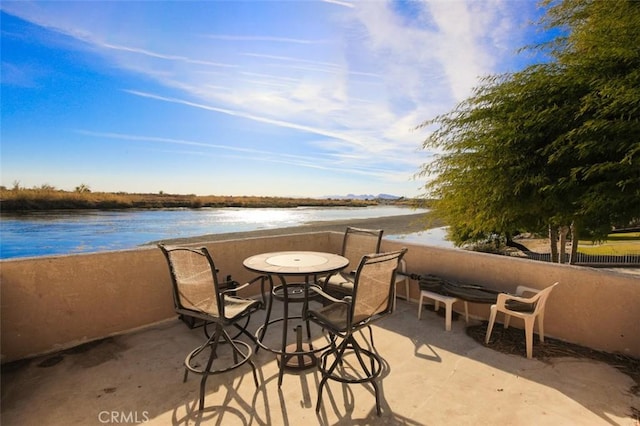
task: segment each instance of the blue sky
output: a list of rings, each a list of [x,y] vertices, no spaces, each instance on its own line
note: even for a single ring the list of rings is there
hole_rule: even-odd
[[[541,36],[531,24],[541,14],[535,1],[531,0],[333,1],[112,1],[4,1],[0,4],[2,41],[1,184],[11,188],[17,181],[23,188],[47,184],[68,191],[83,183],[94,191],[157,192],[206,195],[321,196],[337,194],[391,194],[410,197],[421,195],[423,182],[412,177],[435,154],[420,149],[428,130],[414,130],[419,123],[450,110],[469,95],[481,76],[520,69],[534,59],[515,52]]]

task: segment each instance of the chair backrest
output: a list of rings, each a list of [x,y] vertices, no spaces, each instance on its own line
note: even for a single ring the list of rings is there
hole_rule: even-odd
[[[347,227],[344,235],[341,255],[345,257],[349,260],[349,264],[343,269],[347,272],[355,271],[359,264],[363,256],[376,253],[379,253],[382,238],[383,230],[365,229],[351,227]]]
[[[554,284],[539,291],[527,287],[519,286],[516,290],[517,295],[518,292],[523,293],[527,291],[537,292],[535,295],[531,297],[531,302],[535,307],[532,313],[533,315],[537,315],[545,309],[546,302],[549,295],[555,286],[559,285],[559,282],[555,282]]]
[[[220,294],[215,265],[211,256],[205,247],[197,248],[159,246],[168,261],[173,287],[173,293],[175,308],[178,313],[195,312],[204,313],[215,318],[224,318],[224,305]]]
[[[408,249],[404,248],[398,251],[366,255],[361,260],[356,273],[351,309],[351,326],[366,322],[372,317],[392,313],[394,303],[395,275],[401,260]]]

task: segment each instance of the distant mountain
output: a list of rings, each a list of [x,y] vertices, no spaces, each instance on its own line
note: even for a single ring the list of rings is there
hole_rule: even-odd
[[[341,199],[364,200],[373,200],[377,199],[392,200],[396,200],[404,197],[402,197],[389,194],[380,194],[376,195],[370,194],[358,194],[360,195],[352,194],[345,195],[328,195],[321,198],[328,199]]]

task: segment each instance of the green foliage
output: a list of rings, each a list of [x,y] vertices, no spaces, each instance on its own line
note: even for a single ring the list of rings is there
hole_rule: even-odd
[[[583,88],[573,128],[552,143],[548,152],[551,161],[569,168],[569,175],[580,194],[577,212],[584,220],[584,227],[597,237],[605,236],[612,224],[629,222],[640,217],[640,2],[623,0],[602,2],[571,0],[552,5],[547,25],[568,26],[573,29],[563,48],[554,52],[568,79]]]
[[[548,28],[559,30],[556,39],[536,48],[549,50],[551,62],[534,65],[516,73],[487,77],[471,96],[450,112],[423,123],[423,127],[435,127],[422,146],[443,152],[432,162],[423,166],[417,175],[430,178],[425,186],[427,196],[435,198],[434,213],[450,225],[450,238],[458,244],[483,240],[495,233],[509,235],[518,230],[542,233],[549,225],[556,227],[572,223],[583,228],[594,238],[608,234],[613,224],[628,223],[640,217],[640,47],[640,2],[618,0],[606,2],[567,0],[562,2],[545,2],[548,12],[542,23]]]

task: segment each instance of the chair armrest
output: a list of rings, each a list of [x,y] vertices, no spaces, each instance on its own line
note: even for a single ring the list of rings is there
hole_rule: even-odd
[[[351,308],[352,300],[352,296],[346,296],[342,299],[338,299],[326,293],[318,287],[311,287],[311,290],[322,297],[322,298],[331,302],[325,305],[324,302],[322,308],[318,310],[303,309],[302,317],[306,319],[316,317],[316,321],[320,321],[320,323],[329,324],[333,324],[333,321],[329,318],[332,316],[326,314],[325,310],[337,307],[344,304],[344,308],[348,313]],[[346,321],[346,330],[351,329],[351,316],[347,314],[345,319]]]
[[[266,275],[260,275],[255,277],[249,281],[243,284],[236,287],[229,288],[220,292],[223,296],[227,294],[236,295],[237,291],[248,287],[254,284],[260,280],[261,285],[261,289],[260,293],[262,300],[264,306],[265,302],[266,302],[265,297],[265,293],[264,284],[267,277]]]
[[[230,291],[237,291],[245,288],[253,284],[259,280],[264,280],[266,276],[260,275],[245,283],[236,287],[231,288],[227,290],[222,291],[221,293],[226,293]]]
[[[320,287],[310,287],[310,291],[312,291],[319,295],[323,298],[331,302],[336,303],[343,303],[348,305],[351,304],[352,300],[351,296],[346,296],[342,299],[338,299],[323,291]]]
[[[503,293],[498,293],[496,304],[499,309],[507,309],[506,304],[510,301],[515,301],[527,304],[534,304],[540,296],[539,294],[535,294],[534,296],[530,297],[525,297]]]
[[[333,277],[337,276],[346,281],[354,282],[356,271],[349,272],[341,271],[337,271],[339,272],[334,272],[327,275],[319,280],[315,280],[316,284],[320,285],[324,289],[326,289],[328,284]]]

